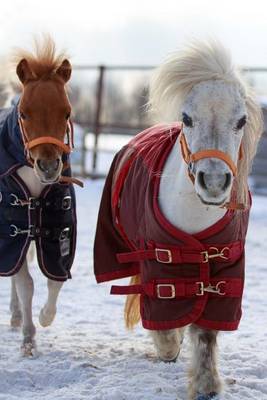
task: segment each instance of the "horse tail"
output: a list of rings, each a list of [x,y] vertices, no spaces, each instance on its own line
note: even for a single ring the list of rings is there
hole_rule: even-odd
[[[124,314],[125,323],[127,328],[129,329],[133,329],[135,325],[139,322],[141,317],[140,314],[140,295],[138,294],[134,294],[132,295],[128,295],[125,303]],[[141,280],[140,275],[136,275],[131,278],[130,283],[131,284],[140,284]]]

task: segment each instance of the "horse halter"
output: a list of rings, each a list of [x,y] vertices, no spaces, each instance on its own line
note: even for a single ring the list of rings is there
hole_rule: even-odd
[[[63,153],[67,154],[71,153],[74,147],[73,132],[73,123],[69,118],[67,125],[66,135],[67,135],[68,142],[66,143],[54,137],[50,136],[43,136],[30,140],[23,124],[23,120],[19,113],[18,117],[18,121],[26,154],[27,160],[33,167],[34,161],[30,154],[30,150],[35,147],[42,144],[51,144],[55,145],[63,150]],[[71,177],[64,176],[60,176],[60,182],[73,183],[83,187],[83,183],[79,180],[75,178]],[[68,168],[70,164],[66,163],[63,166],[63,170]]]
[[[201,150],[193,153],[189,150],[187,142],[185,136],[183,132],[183,125],[179,137],[181,149],[181,152],[184,160],[188,166],[188,175],[194,185],[195,179],[194,175],[190,171],[189,166],[193,163],[206,158],[216,158],[221,160],[226,163],[232,172],[234,177],[238,176],[237,175],[237,167],[229,155],[217,149],[211,149]],[[237,209],[242,210],[245,208],[244,204],[237,203],[233,202],[229,202],[221,207],[234,210]],[[242,144],[239,149],[239,160],[242,159]]]

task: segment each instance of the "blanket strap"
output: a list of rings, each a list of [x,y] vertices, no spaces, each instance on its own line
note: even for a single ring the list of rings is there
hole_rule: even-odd
[[[216,296],[229,297],[241,297],[243,292],[243,283],[242,279],[232,278],[219,278],[221,280],[211,279],[209,284],[205,286],[204,282],[181,282],[169,279],[168,283],[165,279],[164,283],[152,282],[142,284],[126,286],[120,286],[112,285],[110,293],[114,295],[126,295],[139,294],[158,299],[166,299],[164,300],[186,297],[204,296],[204,295],[208,294]]]
[[[164,248],[144,249],[123,253],[118,253],[116,256],[118,263],[124,263],[139,262],[147,260],[155,260],[160,263],[172,264],[195,263],[207,263],[209,260],[218,258],[217,262],[228,262],[237,260],[242,254],[244,249],[244,245],[242,241],[239,241],[228,244],[213,245],[207,246],[203,251],[191,248],[174,248],[168,247]]]

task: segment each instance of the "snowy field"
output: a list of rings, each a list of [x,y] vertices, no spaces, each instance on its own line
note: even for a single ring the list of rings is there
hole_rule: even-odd
[[[109,284],[96,285],[93,274],[92,257],[92,247],[98,206],[103,185],[102,181],[91,182],[87,181],[85,189],[77,189],[79,230],[77,254],[73,271],[73,279],[65,284],[60,296],[57,318],[50,328],[41,328],[38,323],[38,314],[46,298],[46,281],[34,263],[30,269],[35,280],[34,319],[37,329],[38,356],[33,359],[22,358],[19,351],[21,338],[20,332],[12,331],[9,326],[9,302],[10,280],[5,278],[0,279],[1,302],[0,307],[0,400],[37,400],[41,399],[56,400],[186,400],[186,377],[189,358],[189,342],[185,341],[180,357],[176,364],[165,364],[157,360],[152,344],[146,331],[139,327],[132,333],[126,333],[123,321],[123,296],[109,297]],[[247,276],[244,303],[244,315],[239,331],[232,333],[221,333],[219,341],[221,374],[225,380],[235,379],[236,383],[227,387],[222,400],[267,400],[267,264],[266,260],[267,234],[267,202],[265,197],[254,197],[254,202],[247,244]]]

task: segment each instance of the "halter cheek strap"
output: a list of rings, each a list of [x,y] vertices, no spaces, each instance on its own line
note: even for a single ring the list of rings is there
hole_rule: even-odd
[[[179,137],[180,141],[181,151],[184,161],[189,165],[193,163],[202,159],[209,158],[215,158],[220,159],[227,164],[232,172],[234,177],[238,176],[237,175],[237,167],[229,155],[217,149],[213,149],[201,150],[197,152],[192,154],[189,149],[187,143],[185,136],[182,130]],[[223,207],[233,210],[237,209],[241,210],[245,209],[244,204],[236,203],[230,202],[225,204]],[[188,168],[188,175],[194,185],[195,182],[195,178]],[[242,144],[239,150],[239,161],[242,157]]]

